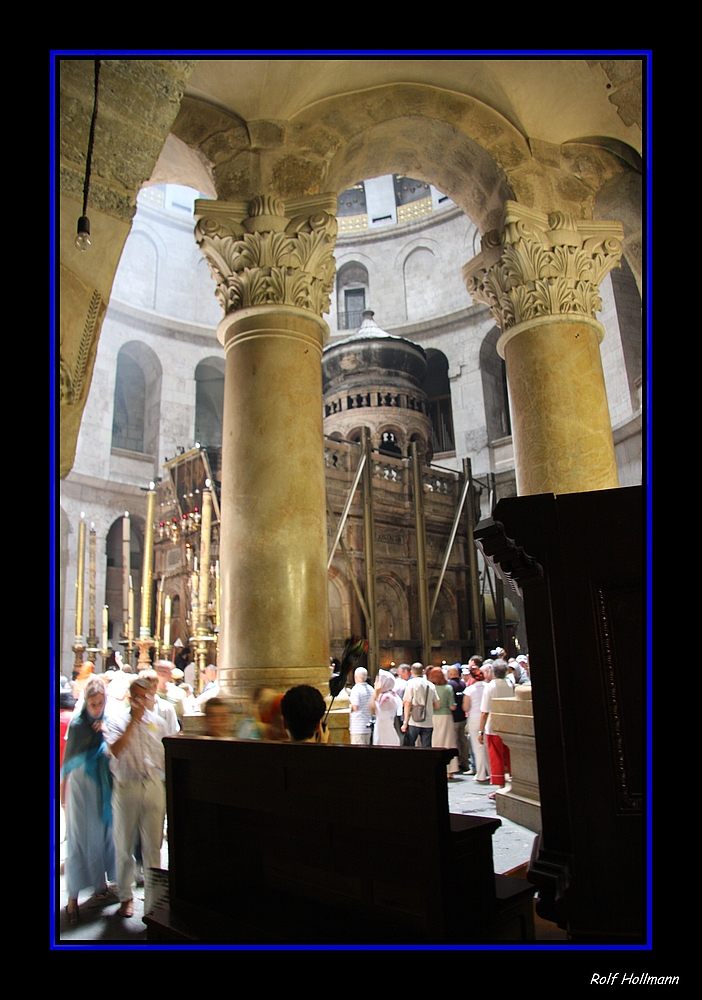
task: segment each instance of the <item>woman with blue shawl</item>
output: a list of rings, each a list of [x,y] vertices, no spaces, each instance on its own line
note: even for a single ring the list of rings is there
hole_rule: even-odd
[[[110,896],[106,879],[115,879],[115,857],[112,830],[111,794],[112,784],[107,745],[104,739],[103,724],[106,696],[105,687],[99,679],[93,678],[85,685],[83,710],[73,719],[69,727],[61,772],[61,801],[65,809],[67,850],[65,873],[68,902],[67,911],[69,924],[76,924],[79,916],[78,895],[81,889],[92,886],[97,899],[103,900]]]

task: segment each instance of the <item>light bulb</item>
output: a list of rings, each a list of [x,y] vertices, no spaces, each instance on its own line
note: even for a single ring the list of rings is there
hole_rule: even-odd
[[[77,235],[75,240],[75,244],[78,250],[84,252],[90,249],[92,245],[90,237],[90,224],[89,219],[85,216],[79,217],[77,228]]]

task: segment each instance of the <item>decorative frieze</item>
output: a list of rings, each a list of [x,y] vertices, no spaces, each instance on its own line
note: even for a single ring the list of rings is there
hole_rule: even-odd
[[[463,266],[463,276],[468,291],[475,300],[487,304],[503,332],[526,321],[548,316],[583,316],[593,320],[602,306],[599,291],[599,283],[613,267],[619,266],[622,251],[623,227],[616,221],[578,220],[566,212],[543,213],[507,200],[505,207],[504,229],[488,231],[482,238],[482,251]]]
[[[106,306],[97,289],[93,289],[90,299],[84,323],[83,330],[75,357],[70,360],[63,355],[64,346],[62,342],[59,355],[60,389],[60,400],[62,404],[75,403],[83,397],[86,389],[86,380],[91,350],[93,346],[98,326],[101,322],[106,310]]]
[[[403,393],[380,391],[373,390],[369,392],[351,395],[336,397],[327,396],[325,403],[325,416],[330,416],[341,412],[364,407],[390,407],[402,409],[407,409],[420,413],[426,413],[427,407],[425,402],[419,398],[415,398]]]
[[[195,230],[195,238],[207,261],[217,285],[216,295],[226,315],[241,308],[264,305],[288,305],[308,310],[319,316],[330,311],[330,296],[335,272],[334,249],[337,232],[335,197],[329,195],[285,201],[276,197],[260,196],[248,202],[220,202],[196,200],[195,213],[199,218]]]

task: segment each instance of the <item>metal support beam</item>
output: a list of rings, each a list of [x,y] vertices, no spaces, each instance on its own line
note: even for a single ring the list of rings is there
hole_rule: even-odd
[[[367,606],[358,582],[347,550],[343,540],[339,535],[339,544],[347,566],[349,577],[354,588],[366,622],[370,619]],[[335,524],[335,516],[327,495],[327,510],[332,526]]]
[[[498,632],[498,645],[506,649],[505,633],[506,629],[504,607],[504,589],[502,579],[495,572],[494,577],[495,590],[491,588]],[[489,478],[490,484],[490,512],[492,513],[497,503],[497,493],[496,474],[492,471]]]
[[[470,578],[470,589],[471,609],[473,625],[473,635],[476,653],[482,656],[485,652],[483,620],[477,552],[473,533],[476,525],[472,470],[472,461],[468,458],[463,460],[463,469],[466,482],[470,489],[469,501],[466,506],[466,513],[468,540],[468,559]]]
[[[366,462],[366,454],[362,451],[360,459],[343,511],[328,555],[327,570],[330,568],[336,549],[340,542],[342,533],[349,513],[353,498]]]
[[[419,605],[420,615],[420,627],[422,646],[422,661],[425,667],[431,665],[431,621],[429,609],[429,603],[425,525],[423,496],[422,463],[418,449],[417,442],[411,442],[411,453],[415,514]]]
[[[362,468],[363,488],[363,512],[364,558],[366,590],[367,621],[369,650],[368,651],[368,670],[372,678],[376,678],[379,667],[379,641],[377,615],[375,557],[375,544],[370,430],[364,426],[361,430],[361,443],[365,460]]]
[[[450,535],[435,591],[431,602],[429,614],[430,621],[434,612],[446,570],[457,531],[462,511],[470,484],[468,478],[466,477],[456,511]]]

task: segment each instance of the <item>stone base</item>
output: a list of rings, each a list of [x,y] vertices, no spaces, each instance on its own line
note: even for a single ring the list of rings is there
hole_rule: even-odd
[[[541,833],[542,827],[540,803],[514,793],[509,787],[498,792],[495,799],[497,816],[502,816],[536,833]]]

